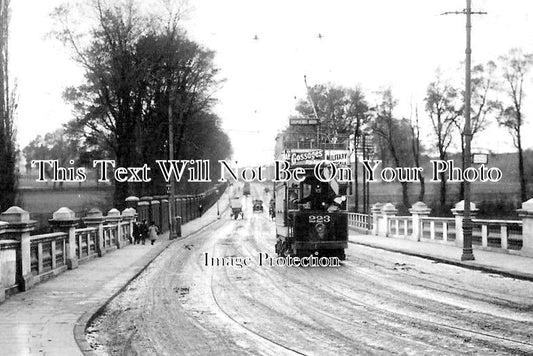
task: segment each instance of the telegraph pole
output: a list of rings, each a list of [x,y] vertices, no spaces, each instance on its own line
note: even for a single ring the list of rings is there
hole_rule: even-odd
[[[466,10],[455,12],[446,12],[441,15],[456,14],[466,14],[466,48],[465,52],[466,56],[465,63],[465,99],[464,116],[465,120],[463,133],[465,140],[464,170],[466,171],[471,165],[471,140],[472,136],[471,127],[471,66],[471,14],[486,14],[486,12],[472,12],[471,7],[471,0],[466,0]],[[472,245],[472,238],[471,201],[470,182],[465,179],[464,186],[464,213],[462,231],[463,229],[463,248],[461,260],[474,260]]]
[[[170,192],[169,216],[170,220],[169,229],[170,227],[169,235],[169,239],[175,239],[177,236],[175,226],[175,213],[176,211],[175,206],[176,202],[175,195],[175,186],[174,177],[170,176],[169,188]],[[172,95],[173,94],[169,93],[168,114],[168,131],[169,147],[169,162],[173,161],[174,157],[174,142],[173,131],[172,108]]]

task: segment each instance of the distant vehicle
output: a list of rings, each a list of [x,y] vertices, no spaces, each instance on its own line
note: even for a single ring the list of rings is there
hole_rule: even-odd
[[[240,214],[242,220],[243,218],[242,203],[239,197],[238,196],[231,198],[230,203],[231,211],[230,218],[234,218],[236,220]]]
[[[247,196],[250,195],[251,190],[250,188],[250,184],[249,182],[245,182],[244,184],[243,191],[243,195]]]
[[[263,201],[261,200],[254,200],[253,203],[253,212],[259,211],[257,212],[263,212]]]

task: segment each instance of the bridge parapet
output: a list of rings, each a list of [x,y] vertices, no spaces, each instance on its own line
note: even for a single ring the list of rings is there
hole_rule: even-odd
[[[464,201],[459,201],[452,210],[453,218],[429,216],[430,210],[424,202],[416,202],[409,210],[411,215],[403,216],[397,216],[393,204],[376,203],[371,209],[371,214],[349,213],[349,224],[352,226],[377,236],[402,238],[425,242],[451,244],[462,247],[463,241],[462,223],[464,212]],[[473,248],[497,252],[533,257],[533,198],[522,204],[522,208],[517,210],[521,220],[481,219],[475,219],[478,210],[475,204],[471,202],[471,212],[473,228],[472,235]]]
[[[160,224],[163,231],[168,230],[168,207],[170,203],[166,195],[152,197],[127,197],[126,202],[127,208],[121,212],[113,208],[105,215],[97,208],[90,209],[85,217],[79,218],[69,207],[62,207],[53,213],[48,221],[51,232],[41,234],[31,235],[36,226],[36,221],[30,219],[30,213],[15,205],[0,214],[0,302],[4,301],[6,297],[19,291],[26,291],[36,283],[42,282],[69,269],[77,268],[79,264],[88,262],[94,258],[101,257],[117,248],[122,248],[132,242],[133,223],[144,220],[150,221],[150,217],[159,217],[156,223]],[[176,197],[175,204],[180,208],[174,211],[186,217],[188,221],[199,215],[198,205],[201,203],[206,209],[215,202],[225,190],[227,184],[221,184],[216,188],[211,189],[207,194],[192,195]]]

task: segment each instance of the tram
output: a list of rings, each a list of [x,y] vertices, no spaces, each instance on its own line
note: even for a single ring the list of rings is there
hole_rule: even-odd
[[[295,256],[302,257],[314,254],[331,257],[335,256],[344,261],[345,251],[348,245],[348,215],[346,209],[346,194],[348,183],[339,182],[334,176],[326,182],[322,181],[328,172],[320,172],[321,181],[316,175],[315,167],[321,162],[330,162],[339,167],[344,166],[349,167],[349,154],[348,137],[338,138],[334,142],[317,139],[314,128],[297,124],[290,126],[276,137],[276,160],[284,160],[290,164],[290,169],[297,168],[305,173],[301,175],[301,179],[274,183],[273,191],[275,202],[276,242],[275,251],[280,256]],[[329,169],[325,163],[323,170]]]

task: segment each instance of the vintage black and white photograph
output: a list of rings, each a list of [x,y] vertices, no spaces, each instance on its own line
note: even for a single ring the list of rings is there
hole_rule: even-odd
[[[533,3],[528,0],[331,0],[0,0],[0,355],[484,355],[533,355],[533,20]]]

